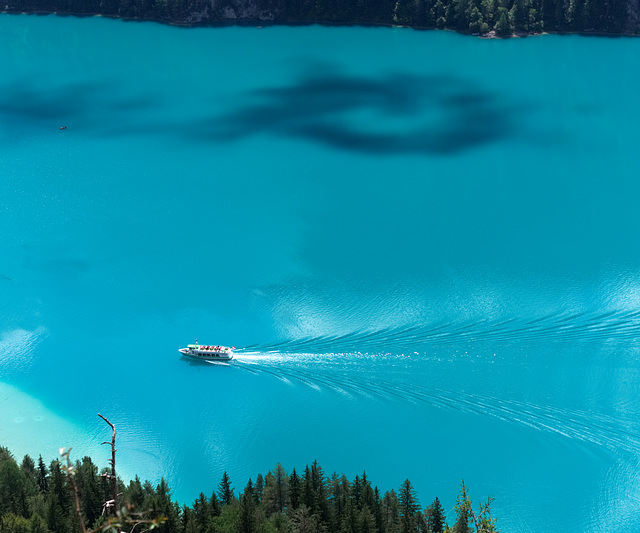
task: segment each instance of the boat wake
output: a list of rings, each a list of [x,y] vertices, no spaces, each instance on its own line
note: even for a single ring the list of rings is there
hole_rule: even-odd
[[[608,388],[601,383],[618,379],[615,368],[602,370],[600,362],[609,364],[608,355],[614,351],[617,365],[631,364],[640,348],[640,311],[593,314],[584,313],[549,316],[526,320],[516,319],[430,326],[420,326],[299,339],[252,345],[236,351],[236,360],[230,366],[239,371],[269,375],[289,386],[303,385],[317,391],[330,391],[347,397],[410,403],[478,415],[561,436],[572,441],[595,445],[616,452],[636,453],[640,446],[640,426],[636,423],[634,407],[602,403],[596,410],[598,399],[592,395],[585,399],[571,397],[567,400],[562,381],[568,373],[574,375],[573,365],[585,366],[597,387]],[[543,376],[552,376],[546,396],[532,383],[531,388],[514,390],[509,387],[511,371],[539,372]],[[463,375],[453,359],[465,356],[469,358],[468,372]],[[450,368],[458,369],[455,377],[447,373]],[[557,359],[559,345],[564,358]],[[423,384],[426,380],[439,385],[430,386]],[[554,402],[571,407],[555,407]],[[505,356],[494,358],[494,351]],[[594,358],[601,358],[594,367]]]
[[[640,435],[632,421],[579,409],[570,409],[538,404],[530,402],[437,387],[431,387],[404,383],[400,385],[390,380],[346,378],[336,371],[320,374],[312,369],[301,369],[278,365],[256,362],[259,358],[256,353],[254,360],[239,358],[229,366],[256,374],[267,374],[293,387],[296,382],[318,391],[327,390],[352,398],[365,397],[374,400],[404,402],[422,404],[441,409],[457,411],[491,418],[562,436],[569,439],[603,447],[610,451],[636,453],[640,446]]]
[[[397,354],[427,351],[434,345],[458,344],[462,342],[486,342],[567,341],[572,342],[602,340],[611,341],[621,341],[636,346],[640,345],[640,311],[613,311],[599,314],[587,313],[550,315],[532,319],[482,320],[459,324],[450,323],[433,326],[414,325],[409,327],[389,328],[373,331],[352,332],[341,335],[313,337],[247,346],[244,350],[263,353],[391,353]]]

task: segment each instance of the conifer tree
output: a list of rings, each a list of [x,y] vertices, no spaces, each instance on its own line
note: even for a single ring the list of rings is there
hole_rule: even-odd
[[[72,508],[72,499],[71,490],[62,471],[60,462],[56,459],[51,462],[49,466],[49,470],[50,474],[49,479],[49,492],[59,507],[64,516],[67,516]]]
[[[427,527],[430,532],[435,533],[443,533],[445,525],[445,516],[444,511],[438,498],[436,497],[434,501],[428,508],[426,512]]]
[[[377,529],[375,517],[369,507],[365,505],[362,508],[359,514],[358,521],[358,529],[359,533],[377,533]]]
[[[151,498],[151,508],[154,517],[159,516],[167,518],[158,528],[159,533],[173,533],[178,530],[180,522],[180,508],[177,502],[172,502],[170,489],[163,476],[155,491],[155,496]]]
[[[240,499],[240,518],[238,528],[238,533],[255,533],[256,529],[256,524],[255,507],[253,485],[250,478]]]
[[[498,20],[495,27],[495,30],[498,35],[504,36],[508,36],[512,34],[512,29],[508,10],[503,7],[498,7]]]
[[[24,474],[27,479],[35,484],[37,483],[37,476],[36,467],[35,463],[31,457],[27,454],[25,455],[21,464],[20,468]]]
[[[137,510],[141,510],[145,499],[144,491],[140,480],[137,474],[134,479],[129,484],[125,492],[125,499]]]
[[[332,506],[332,531],[338,531],[341,527],[343,516],[345,510],[350,496],[350,485],[348,479],[343,475],[340,477],[334,472],[329,483],[329,493]]]
[[[382,500],[382,512],[384,523],[383,527],[386,533],[398,533],[400,530],[399,523],[400,525],[399,504],[397,496],[394,490],[390,491],[386,492]]]
[[[182,531],[185,533],[200,533],[200,529],[195,519],[195,511],[186,505],[184,505],[180,516],[181,518]]]
[[[275,478],[271,471],[269,471],[264,478],[264,487],[262,501],[262,505],[267,518],[279,510],[277,505],[276,484]]]
[[[220,502],[218,499],[216,492],[214,491],[211,496],[210,501],[209,499],[211,515],[212,517],[216,517],[220,515],[221,511]]]
[[[361,501],[361,494],[362,488],[360,479],[357,474],[351,486],[351,497],[355,503],[356,507],[360,507]]]
[[[34,513],[30,519],[29,529],[29,533],[50,533],[47,527],[47,524],[45,520],[40,514]]]
[[[294,467],[290,476],[289,482],[290,500],[292,509],[296,509],[300,505],[301,493],[301,484],[299,476],[297,475],[295,467]]]
[[[89,457],[86,456],[82,459],[82,463],[76,461],[76,481],[80,498],[81,510],[86,521],[91,527],[102,513],[102,506],[105,500],[102,493],[98,476],[98,470]]]
[[[134,502],[139,511],[149,511],[149,520],[142,518],[128,507],[121,507],[124,523],[134,528],[144,524],[158,527],[159,533],[445,533],[497,533],[496,520],[491,515],[491,497],[474,512],[464,479],[456,503],[456,522],[452,529],[446,526],[444,513],[438,497],[422,514],[415,490],[407,478],[399,489],[398,495],[392,490],[381,499],[378,487],[372,488],[365,471],[351,483],[343,474],[340,478],[335,472],[327,481],[320,466],[315,461],[311,467],[307,466],[302,480],[293,468],[290,478],[280,464],[264,478],[263,499],[256,499],[256,487],[250,478],[240,498],[235,498],[228,474],[224,473],[219,489],[222,508],[215,491],[209,501],[202,492],[191,506],[180,507],[172,498],[169,487],[163,477],[155,489],[147,480],[143,485],[137,477],[125,488],[119,481],[123,501]],[[106,480],[101,494],[97,469],[88,456],[71,466],[68,452],[63,454],[67,462],[52,461],[49,474],[40,457],[38,468],[27,455],[19,467],[7,449],[0,448],[0,533],[81,533],[81,525],[86,522],[102,530],[109,526],[118,530],[117,518],[107,520],[97,516],[97,510],[101,508],[99,495],[110,498],[109,484]],[[44,479],[49,488],[45,494],[37,488]],[[308,507],[301,501],[305,493],[315,509]],[[273,511],[269,517],[265,512],[267,503]],[[6,487],[17,489],[12,496]],[[158,519],[162,514],[167,520]]]
[[[526,32],[529,28],[529,2],[526,0],[515,0],[509,14],[516,32]]]
[[[378,532],[383,533],[384,531],[384,524],[382,510],[382,504],[378,487],[376,486],[374,489],[374,508],[373,510],[376,523],[376,528]]]
[[[233,501],[234,497],[233,490],[230,479],[226,471],[224,471],[223,476],[219,484],[218,494],[220,501],[223,505],[228,505]]]
[[[494,18],[496,10],[496,0],[481,0],[480,5],[480,10],[483,22],[487,24],[487,32],[489,28],[493,28],[494,22]]]
[[[318,518],[317,515],[313,514],[307,506],[303,504],[291,513],[291,533],[327,533]]]
[[[471,502],[468,495],[468,491],[464,480],[462,480],[460,492],[457,498],[455,507],[456,517],[456,521],[453,527],[453,533],[472,533],[472,529],[469,525],[472,519],[472,511]]]
[[[41,492],[46,493],[47,491],[48,474],[48,470],[43,460],[41,455],[39,455],[38,463],[37,476],[37,481]]]
[[[446,23],[446,6],[443,0],[437,0],[432,9],[432,18],[434,18],[436,27],[441,29],[445,27]]]
[[[408,479],[406,479],[401,486],[398,494],[400,515],[401,519],[401,529],[402,533],[415,533],[417,529],[417,524],[416,515],[420,508],[415,490]]]
[[[283,512],[288,502],[289,482],[289,478],[281,463],[277,462],[273,475],[275,484],[275,501],[278,512]]]
[[[373,511],[375,504],[375,494],[367,477],[365,470],[362,475],[361,481],[362,485],[362,507],[369,507]]]
[[[483,21],[482,15],[478,7],[474,6],[471,11],[469,19],[469,30],[473,33],[485,33],[488,31],[488,27]]]
[[[314,496],[313,485],[311,477],[311,472],[308,464],[305,468],[305,470],[302,481],[302,501],[313,513],[314,509],[313,507],[314,503]]]
[[[27,480],[24,473],[17,464],[11,453],[5,448],[0,448],[0,516],[6,513],[10,513],[27,518],[28,512],[28,508],[26,500],[26,490]]]
[[[328,509],[327,500],[326,481],[323,470],[315,459],[311,469],[311,480],[313,496],[313,502],[312,511],[318,514],[322,524],[328,524],[330,519]]]
[[[205,532],[208,524],[212,516],[211,511],[211,507],[205,495],[201,492],[198,497],[195,501],[193,506],[194,516],[194,520],[198,526],[198,530],[203,533]]]
[[[68,510],[63,509],[53,491],[48,494],[47,500],[46,521],[48,530],[56,533],[59,532],[65,532],[68,528]]]
[[[350,498],[347,502],[345,509],[343,510],[341,523],[340,528],[340,533],[359,533],[359,530],[357,516],[357,509],[354,500]]]
[[[264,487],[264,480],[263,475],[259,473],[257,476],[256,481],[254,488],[254,493],[256,505],[260,503],[262,499]]]

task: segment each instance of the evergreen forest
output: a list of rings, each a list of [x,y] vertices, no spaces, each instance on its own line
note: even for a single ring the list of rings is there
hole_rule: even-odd
[[[8,12],[94,14],[131,19],[153,20],[185,25],[246,22],[256,24],[274,23],[295,24],[302,23],[403,25],[412,27],[450,29],[466,33],[490,36],[503,36],[536,34],[544,32],[571,32],[609,34],[640,34],[640,5],[637,0],[5,0],[3,11]]]
[[[191,505],[181,505],[173,499],[167,482],[163,479],[155,486],[136,477],[126,484],[108,468],[99,469],[89,456],[72,463],[68,451],[46,465],[41,456],[35,461],[27,454],[19,465],[8,449],[0,447],[0,533],[85,533],[93,531],[117,532],[122,531],[139,533],[151,529],[165,533],[497,533],[495,520],[491,515],[491,498],[477,508],[472,506],[466,485],[462,483],[449,527],[445,512],[437,497],[425,508],[421,507],[415,490],[408,479],[397,489],[381,493],[365,473],[350,481],[343,475],[326,475],[317,461],[300,472],[294,469],[288,474],[280,463],[265,475],[259,474],[237,492],[226,472],[211,495],[201,493]]]

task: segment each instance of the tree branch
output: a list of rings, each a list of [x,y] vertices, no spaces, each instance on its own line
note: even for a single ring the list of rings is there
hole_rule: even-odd
[[[107,442],[103,442],[102,444],[110,444],[112,453],[112,457],[110,461],[111,467],[111,475],[109,476],[111,481],[112,496],[113,502],[113,510],[114,516],[117,511],[118,507],[117,480],[116,473],[116,467],[115,469],[116,462],[115,458],[116,454],[115,442],[116,434],[116,430],[114,425],[105,417],[98,412],[98,416],[104,420],[112,429],[112,438],[111,443]]]

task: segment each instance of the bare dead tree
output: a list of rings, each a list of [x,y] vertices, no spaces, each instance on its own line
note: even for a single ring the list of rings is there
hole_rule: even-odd
[[[109,420],[98,412],[98,416],[104,420],[112,429],[112,437],[111,442],[105,441],[100,444],[106,444],[111,446],[111,459],[108,461],[111,466],[111,474],[103,474],[104,477],[110,479],[112,495],[112,500],[105,503],[105,506],[111,508],[114,515],[116,514],[118,509],[119,509],[118,504],[117,481],[115,463],[116,465],[116,449],[115,445],[116,431],[114,424],[109,421]]]
[[[61,448],[60,453],[64,461],[62,468],[68,475],[71,484],[75,502],[75,512],[79,520],[82,533],[121,533],[125,531],[132,533],[138,528],[140,533],[154,529],[167,520],[162,516],[152,519],[144,519],[144,513],[133,512],[133,506],[127,501],[122,508],[118,507],[117,479],[115,467],[115,455],[116,451],[115,444],[116,430],[114,424],[98,412],[99,417],[103,419],[112,429],[112,437],[111,442],[106,441],[100,444],[107,444],[111,446],[112,456],[109,462],[111,466],[111,473],[103,474],[104,477],[110,479],[112,491],[112,499],[104,503],[104,510],[111,509],[113,516],[95,530],[87,531],[84,518],[80,504],[79,490],[75,480],[76,469],[70,460],[70,454],[71,448],[67,449]]]

